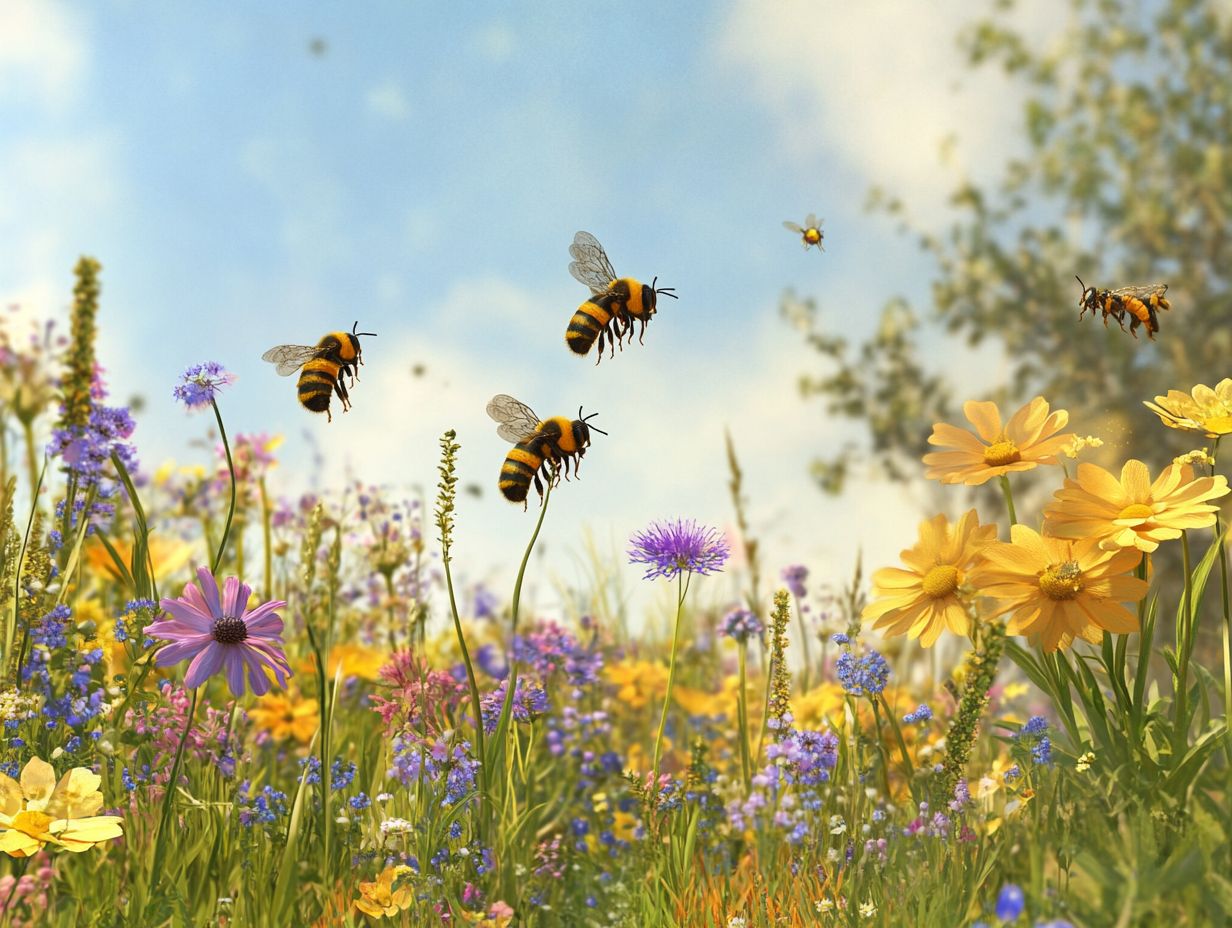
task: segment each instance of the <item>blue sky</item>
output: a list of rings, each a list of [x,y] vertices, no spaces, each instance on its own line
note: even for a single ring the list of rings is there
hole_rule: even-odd
[[[546,416],[587,406],[611,438],[597,437],[581,482],[560,494],[545,574],[573,580],[584,531],[614,547],[651,517],[683,515],[729,525],[722,429],[731,427],[745,462],[756,529],[767,538],[769,569],[800,559],[841,580],[858,548],[883,559],[911,541],[923,491],[862,480],[863,500],[829,501],[807,483],[807,459],[850,434],[795,396],[795,378],[811,359],[777,313],[784,288],[822,297],[827,319],[854,337],[869,331],[888,296],[926,300],[929,268],[913,243],[863,207],[871,184],[889,186],[924,216],[941,212],[946,188],[963,174],[985,175],[1004,160],[1014,102],[994,76],[965,81],[952,46],[963,14],[926,4],[843,5],[815,2],[592,6],[558,3],[453,5],[281,3],[235,5],[8,1],[0,10],[0,235],[0,299],[36,316],[63,315],[77,254],[92,253],[105,263],[101,354],[116,399],[146,398],[137,438],[144,462],[200,457],[189,443],[209,426],[174,409],[169,388],[185,365],[216,358],[240,376],[223,401],[230,429],[285,433],[283,480],[290,486],[338,486],[346,473],[401,486],[432,485],[438,434],[454,427],[463,443],[463,477],[493,490],[504,448],[482,410],[491,393],[512,392]],[[596,368],[571,356],[562,343],[566,322],[586,293],[567,273],[567,247],[578,228],[599,236],[619,272],[677,287],[681,301],[665,305],[641,345]],[[328,425],[296,406],[293,385],[258,360],[270,344],[309,341],[356,320],[373,332],[353,411]],[[461,517],[473,572],[504,578],[530,518],[489,493]],[[826,254],[805,253],[780,225],[812,211],[825,218]],[[1034,5],[1027,26],[1042,31],[1064,2]],[[306,433],[326,452],[325,471],[313,472]],[[996,378],[996,359],[984,358],[972,390]]]

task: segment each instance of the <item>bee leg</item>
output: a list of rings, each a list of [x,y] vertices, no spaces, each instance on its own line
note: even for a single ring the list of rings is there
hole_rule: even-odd
[[[327,416],[327,423],[332,423],[332,414],[327,406],[326,410]]]
[[[346,412],[350,407],[349,394],[340,373],[339,377],[335,382],[335,391],[341,400],[343,411]]]
[[[544,488],[538,472],[534,474],[533,480],[534,486],[541,499],[544,494]]]
[[[646,321],[641,319],[640,323],[639,338],[639,345],[644,345],[644,333],[646,326]]]

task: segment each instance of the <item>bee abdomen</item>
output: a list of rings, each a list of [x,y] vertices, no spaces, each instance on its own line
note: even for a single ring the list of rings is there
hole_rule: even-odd
[[[580,306],[571,319],[566,334],[567,345],[575,353],[581,355],[587,354],[601,331],[611,319],[611,314],[606,307],[593,301],[588,301]]]
[[[297,385],[298,399],[305,408],[316,413],[327,412],[330,404],[330,399],[336,379],[336,370],[322,369],[318,366],[313,369],[304,368]]]
[[[532,479],[543,462],[543,457],[523,443],[511,450],[502,465],[498,486],[503,496],[513,502],[525,502]]]

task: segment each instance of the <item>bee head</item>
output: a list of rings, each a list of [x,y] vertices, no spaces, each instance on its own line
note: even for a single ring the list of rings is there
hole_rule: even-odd
[[[579,407],[578,419],[573,422],[573,430],[576,443],[578,448],[584,448],[590,444],[590,432],[593,431],[606,436],[608,433],[594,426],[589,425],[588,420],[598,415],[594,413],[584,417],[582,407]]]
[[[647,308],[648,315],[652,315],[655,311],[657,303],[657,297],[660,295],[667,296],[673,299],[677,299],[674,289],[670,287],[656,288],[657,280],[656,276],[649,287],[645,288],[644,300],[644,304]]]
[[[361,353],[359,337],[376,337],[376,333],[365,332],[361,333],[357,331],[358,327],[358,320],[353,325],[352,333],[348,333],[357,359]]]

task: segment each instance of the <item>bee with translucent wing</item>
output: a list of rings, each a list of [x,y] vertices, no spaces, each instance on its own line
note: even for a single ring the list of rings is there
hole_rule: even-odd
[[[337,393],[345,413],[350,407],[349,391],[345,379],[349,375],[351,388],[358,379],[358,366],[363,363],[359,337],[375,337],[375,333],[359,333],[357,321],[350,332],[340,331],[327,334],[315,345],[286,344],[273,347],[262,355],[262,360],[275,364],[276,374],[285,377],[300,371],[297,387],[298,402],[311,412],[327,414],[327,421],[332,421],[330,406],[331,394]]]
[[[820,227],[824,220],[818,220],[814,214],[810,213],[807,217],[803,226],[790,221],[784,221],[783,226],[790,231],[800,236],[805,250],[815,246],[821,251],[825,251],[823,243],[824,235]]]
[[[1087,287],[1080,278],[1076,277],[1082,288],[1079,303],[1081,308],[1080,320],[1088,310],[1095,316],[1102,312],[1105,328],[1109,317],[1116,319],[1123,330],[1126,314],[1130,317],[1130,333],[1136,338],[1136,329],[1141,325],[1145,326],[1149,338],[1153,340],[1155,333],[1159,331],[1158,310],[1170,310],[1170,303],[1165,296],[1168,287],[1167,283],[1124,287],[1112,290]]]
[[[587,422],[597,414],[583,417],[581,407],[576,420],[561,416],[542,420],[525,404],[508,395],[501,394],[493,397],[486,406],[487,414],[498,423],[497,434],[505,440],[514,444],[502,465],[498,486],[505,499],[525,505],[532,481],[540,497],[544,492],[541,476],[551,481],[561,472],[567,477],[571,461],[576,476],[581,459],[590,443],[590,431],[608,434]]]

